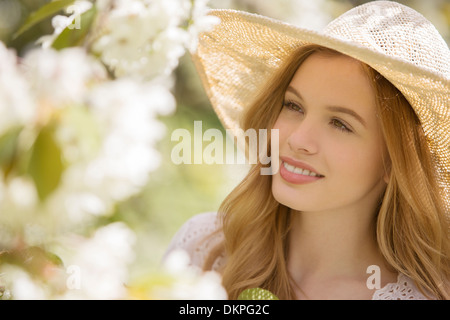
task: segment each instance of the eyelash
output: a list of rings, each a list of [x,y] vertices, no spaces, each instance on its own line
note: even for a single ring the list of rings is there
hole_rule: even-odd
[[[342,132],[351,133],[353,132],[349,127],[340,120],[336,118],[332,118],[330,122],[330,126],[331,125],[336,129]],[[302,107],[295,102],[290,100],[287,100],[283,102],[283,107],[285,107],[292,111],[304,113]]]
[[[290,110],[300,112],[300,111],[303,112],[303,110],[296,102],[289,100],[287,100],[283,102],[283,107],[285,107],[289,109]]]

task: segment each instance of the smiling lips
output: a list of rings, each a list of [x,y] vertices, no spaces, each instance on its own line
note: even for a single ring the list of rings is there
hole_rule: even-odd
[[[286,181],[290,183],[297,184],[301,184],[310,183],[318,180],[324,177],[324,176],[318,173],[311,167],[305,164],[289,158],[285,157],[281,157],[280,176]]]

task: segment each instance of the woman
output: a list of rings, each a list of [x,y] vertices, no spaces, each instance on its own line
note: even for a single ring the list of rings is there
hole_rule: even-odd
[[[190,252],[193,264],[222,272],[224,286],[231,299],[236,299],[244,289],[258,287],[267,289],[282,299],[449,299],[449,206],[450,164],[449,135],[450,53],[446,44],[428,21],[411,9],[393,2],[375,1],[351,10],[331,23],[322,34],[293,27],[267,18],[229,10],[213,11],[223,21],[215,30],[201,37],[195,61],[210,99],[224,125],[232,129],[278,129],[280,165],[273,175],[261,175],[262,163],[254,165],[245,178],[222,203],[217,214],[205,214],[192,218],[178,233],[169,250],[180,247]],[[380,278],[378,287],[369,286],[367,270],[376,270]]]

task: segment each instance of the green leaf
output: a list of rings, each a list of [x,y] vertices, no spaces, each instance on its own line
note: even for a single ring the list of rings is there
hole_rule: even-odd
[[[54,128],[48,126],[41,129],[34,143],[29,163],[28,172],[34,181],[40,200],[43,201],[58,187],[64,169],[61,152],[60,148],[54,139]]]
[[[30,14],[24,23],[13,36],[13,39],[15,39],[34,26],[40,22],[54,15],[68,6],[74,3],[76,0],[55,0],[43,6],[34,12]]]
[[[247,289],[245,290],[239,295],[238,300],[279,300],[277,296],[273,294],[269,291],[264,289],[258,288],[250,288],[252,289]]]
[[[83,41],[88,33],[97,13],[95,6],[92,7],[92,8],[83,13],[80,17],[79,28],[75,27],[71,25],[65,28],[61,33],[54,41],[52,45],[53,48],[58,50],[69,47],[79,46]]]
[[[0,137],[0,167],[3,171],[4,177],[5,175],[5,179],[13,169],[16,163],[17,152],[19,135],[22,131],[22,127],[13,127],[1,136]]]
[[[7,251],[0,252],[0,266],[2,263],[7,264],[11,264],[19,266],[27,270],[27,272],[34,276],[45,276],[45,273],[49,266],[54,267],[63,267],[63,262],[61,258],[55,254],[44,249],[38,246],[28,246],[15,249],[11,249]]]

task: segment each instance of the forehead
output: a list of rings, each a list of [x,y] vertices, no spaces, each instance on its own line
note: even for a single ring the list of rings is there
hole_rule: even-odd
[[[344,85],[345,85],[354,80],[363,82],[362,85],[370,85],[369,77],[361,62],[355,59],[345,55],[328,53],[317,52],[305,59],[305,60],[296,71],[293,78],[293,81],[299,78],[306,77],[326,83],[334,80],[338,80]]]
[[[368,74],[363,67],[362,63],[348,56],[323,53],[314,53],[304,61],[296,71],[289,85],[298,91],[306,102],[317,104],[334,105],[340,105],[357,109],[375,109],[375,93]]]

